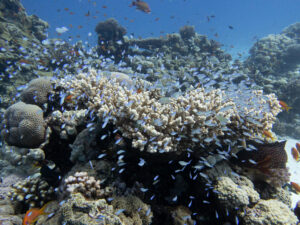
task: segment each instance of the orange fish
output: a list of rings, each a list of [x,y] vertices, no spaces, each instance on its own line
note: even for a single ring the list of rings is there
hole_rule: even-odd
[[[300,143],[296,143],[296,147],[299,152],[300,152]]]
[[[293,108],[291,107],[289,107],[286,102],[279,100],[279,103],[282,109],[287,111],[287,112],[291,109]]]
[[[264,130],[262,136],[265,138],[270,138],[273,142],[275,139],[275,138],[271,132],[267,130]]]
[[[300,185],[294,182],[291,182],[291,185],[296,191],[298,194],[300,191]]]
[[[135,2],[134,0],[130,6],[136,6],[136,10],[137,9],[141,11],[146,13],[150,13],[151,11],[149,6],[148,3],[145,2],[140,0],[136,0]]]
[[[300,155],[298,150],[294,147],[292,147],[291,152],[291,153],[293,157],[296,161],[299,161],[299,157]]]
[[[40,208],[35,208],[29,209],[26,213],[24,218],[23,221],[22,225],[33,225],[37,220],[40,215],[46,215],[50,213],[46,213],[45,210],[49,204],[50,203],[52,202],[47,202],[49,203],[46,203],[43,207],[39,209]]]
[[[30,64],[32,63],[28,60],[24,59],[20,59],[19,62],[19,63]]]

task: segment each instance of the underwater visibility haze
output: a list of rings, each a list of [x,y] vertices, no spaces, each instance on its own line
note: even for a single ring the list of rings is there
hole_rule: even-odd
[[[0,171],[0,224],[13,225],[65,225],[80,224],[149,225],[282,224],[298,224],[300,217],[300,33],[299,0],[226,0],[199,1],[193,0],[63,0],[40,1],[32,0],[0,0]]]

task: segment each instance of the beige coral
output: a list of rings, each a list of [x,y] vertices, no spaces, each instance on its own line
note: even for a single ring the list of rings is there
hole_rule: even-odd
[[[87,172],[77,172],[73,175],[75,176],[70,176],[65,179],[64,181],[64,185],[66,190],[69,194],[74,193],[79,193],[83,194],[86,198],[91,199],[97,199],[103,197],[104,193],[104,192],[100,187],[100,181],[91,176],[90,175],[89,177]]]
[[[11,190],[8,194],[12,201],[29,206],[29,208],[37,207],[41,207],[42,206],[49,201],[54,199],[55,193],[54,194],[54,189],[50,186],[49,186],[47,182],[43,180],[39,177],[30,177],[13,185],[12,186]]]
[[[260,198],[259,194],[254,190],[253,186],[239,185],[233,182],[233,180],[228,177],[220,177],[217,182],[216,187],[215,185],[215,190],[217,194],[217,198],[228,208],[230,209],[239,208],[245,207],[251,203],[253,203],[257,202]]]
[[[3,127],[1,133],[4,137],[5,141],[10,145],[13,145],[21,147],[37,147],[45,140],[46,130],[46,125],[43,118],[43,112],[41,108],[35,105],[30,104],[26,104],[22,102],[18,102],[9,107],[6,111],[4,117],[3,123]]]
[[[244,104],[237,104],[225,92],[218,89],[210,90],[206,90],[203,88],[198,88],[188,92],[184,95],[177,98],[170,98],[168,103],[164,104],[159,101],[153,94],[153,90],[138,91],[138,87],[134,86],[128,87],[113,79],[109,79],[92,69],[89,73],[83,73],[79,74],[75,77],[67,78],[58,81],[58,85],[69,89],[71,94],[77,99],[78,103],[86,105],[90,111],[94,111],[105,123],[112,122],[118,127],[124,137],[132,139],[133,146],[142,150],[146,149],[148,152],[169,151],[180,151],[191,145],[200,143],[209,145],[213,142],[219,142],[221,138],[229,137],[234,140],[239,139],[241,136],[247,139],[258,137],[266,129],[270,129],[275,120],[276,115],[280,112],[280,106],[274,95],[264,95],[259,91],[252,91],[250,96],[246,96],[243,100]]]
[[[269,200],[261,200],[252,208],[248,208],[244,211],[246,212],[241,212],[241,214],[244,220],[245,224],[258,225],[285,225],[289,224],[290,225],[297,224],[298,220],[294,213],[289,209],[289,207],[280,201],[275,199],[271,199]]]
[[[28,87],[22,91],[21,96],[22,101],[28,104],[33,104],[41,106],[48,101],[48,96],[52,90],[53,89],[51,81],[51,79],[47,77],[42,77],[34,79],[28,84]]]

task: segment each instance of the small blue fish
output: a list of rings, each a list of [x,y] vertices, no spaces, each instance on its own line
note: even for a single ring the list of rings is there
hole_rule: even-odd
[[[124,150],[119,150],[117,153],[118,155],[124,153],[126,151]]]
[[[123,139],[123,138],[119,138],[115,143],[117,146]]]
[[[141,191],[145,193],[146,192],[150,189],[144,188],[140,188]]]
[[[118,211],[114,214],[118,216],[119,215],[125,211],[125,209],[121,209],[117,210]]]
[[[140,157],[140,162],[137,164],[141,167],[143,167],[145,164],[145,160],[141,158]]]
[[[101,136],[101,140],[104,140],[107,136],[107,134],[105,134]]]
[[[100,154],[98,157],[98,159],[100,159],[106,156],[108,154],[102,153],[104,154]]]
[[[146,216],[149,216],[151,211],[151,208],[149,208],[146,212]]]
[[[173,202],[177,201],[178,198],[177,195],[171,199],[173,200],[171,201],[175,201]]]

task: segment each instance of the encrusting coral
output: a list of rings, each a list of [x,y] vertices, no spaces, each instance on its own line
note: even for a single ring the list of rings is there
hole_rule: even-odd
[[[261,200],[252,208],[248,207],[240,214],[243,216],[244,224],[249,225],[257,225],[261,224],[276,225],[297,224],[298,220],[294,213],[288,208],[288,206],[281,202],[275,199],[265,200]]]
[[[242,96],[234,96],[218,89],[205,90],[204,88],[197,88],[188,92],[184,95],[177,98],[169,98],[168,103],[162,104],[158,98],[153,95],[153,90],[141,90],[133,86],[129,88],[116,81],[116,79],[110,79],[105,77],[93,70],[86,73],[82,73],[75,77],[66,78],[58,81],[58,85],[68,89],[79,105],[85,105],[91,112],[95,112],[105,125],[109,122],[113,122],[122,133],[124,137],[132,139],[133,147],[150,152],[166,151],[164,152],[185,150],[187,146],[193,146],[191,140],[196,144],[209,145],[213,143],[220,143],[221,139],[229,138],[236,141],[242,137],[246,139],[260,138],[264,130],[270,130],[276,118],[276,116],[281,110],[278,102],[274,95],[263,95],[261,91],[252,91],[239,102],[234,101],[231,99],[238,99]]]
[[[13,145],[21,147],[37,147],[45,140],[46,130],[46,125],[43,118],[43,110],[39,107],[35,105],[30,104],[26,104],[22,102],[18,102],[9,107],[6,111],[4,116],[3,125],[1,132],[5,140],[9,145]]]

